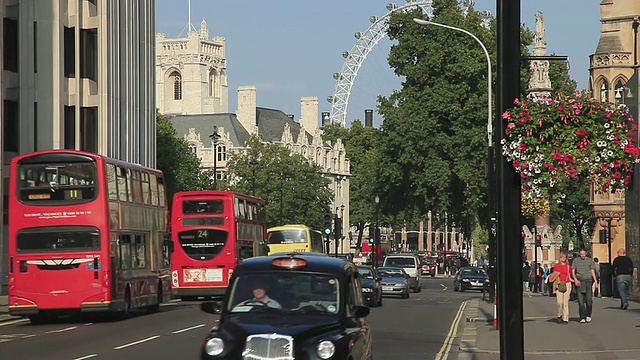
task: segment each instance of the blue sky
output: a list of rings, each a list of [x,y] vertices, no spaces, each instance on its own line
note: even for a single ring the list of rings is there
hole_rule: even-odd
[[[191,0],[191,22],[198,29],[203,16],[206,20],[210,36],[225,36],[227,46],[226,53],[229,90],[229,112],[235,112],[237,105],[237,87],[243,85],[255,85],[257,89],[257,106],[282,110],[300,119],[300,97],[305,96],[318,96],[320,111],[330,111],[330,105],[325,99],[334,93],[335,81],[331,75],[341,70],[344,60],[341,52],[350,50],[356,42],[355,32],[364,32],[370,25],[369,18],[373,15],[381,17],[387,13],[386,4],[391,0],[324,0],[320,1],[298,0],[253,0],[237,1]],[[522,0],[522,22],[531,29],[535,29],[534,14],[538,9],[544,13],[548,52],[569,56],[571,76],[577,81],[580,89],[587,88],[588,80],[589,55],[595,51],[600,35],[600,0]],[[364,109],[376,107],[377,94],[387,95],[400,87],[400,81],[385,62],[391,43],[386,37],[370,52],[356,78],[349,100],[347,123],[355,118],[364,119]],[[188,0],[156,0],[156,31],[166,33],[168,37],[186,36],[188,17]],[[495,0],[475,0],[475,10],[489,10],[495,16]],[[380,125],[382,119],[375,113],[374,126]],[[402,5],[405,1],[396,0],[395,4]]]

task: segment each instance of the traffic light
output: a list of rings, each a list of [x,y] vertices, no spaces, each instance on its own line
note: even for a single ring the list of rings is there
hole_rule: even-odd
[[[342,236],[342,218],[340,218],[336,216],[335,220],[334,229],[334,234],[336,239],[340,239]]]
[[[379,240],[381,239],[380,234],[380,228],[376,227],[374,232],[375,234],[374,241],[376,244],[380,244],[381,241]]]
[[[325,213],[324,218],[324,234],[327,235],[331,234],[332,230],[332,214],[330,213]]]
[[[370,244],[373,244],[375,241],[375,230],[374,226],[369,226],[369,232],[368,234],[369,238],[368,240]]]
[[[535,246],[537,247],[541,247],[541,235],[536,235],[535,238]]]
[[[599,232],[599,243],[602,244],[606,244],[608,239],[607,238],[607,230],[605,229],[600,229]]]

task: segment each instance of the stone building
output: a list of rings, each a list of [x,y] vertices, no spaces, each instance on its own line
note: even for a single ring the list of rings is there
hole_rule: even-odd
[[[2,122],[2,168],[7,169],[11,158],[19,154],[37,150],[66,148],[91,151],[111,157],[152,167],[156,165],[154,82],[154,63],[155,1],[64,0],[32,1],[5,0],[0,3],[0,44],[3,50],[0,64],[3,70],[0,74],[2,101],[0,105],[0,118]],[[8,208],[3,207],[2,238],[0,245],[0,284],[6,284],[6,249]],[[2,171],[2,192],[6,200],[8,195],[8,171]]]
[[[638,63],[638,47],[640,43],[638,39],[638,20],[640,16],[640,2],[620,0],[602,0],[600,4],[602,25],[600,38],[594,54],[590,55],[589,82],[589,90],[595,98],[626,105],[637,110],[638,97],[637,86],[637,80],[630,81],[634,74],[634,65]],[[640,258],[638,251],[638,229],[640,221],[637,209],[640,207],[640,197],[635,196],[634,204],[626,204],[636,210],[632,213],[625,214],[625,197],[629,198],[624,191],[609,193],[598,194],[592,191],[591,196],[591,203],[595,214],[598,219],[591,243],[594,257],[598,257],[603,263],[607,263],[616,256],[615,252],[619,248],[625,248],[637,265]],[[607,241],[599,242],[601,230],[606,230],[611,225],[611,245]],[[635,224],[626,230],[626,234],[633,234],[630,243],[626,242],[625,226]],[[637,183],[637,175],[632,182]],[[633,116],[637,119],[637,112]],[[638,172],[637,165],[634,172]],[[632,81],[636,85],[631,86]]]
[[[259,133],[269,140],[282,145],[291,151],[302,155],[323,169],[323,175],[330,180],[330,187],[334,194],[333,210],[339,211],[343,219],[343,234],[347,236],[349,229],[349,190],[350,164],[345,152],[344,145],[340,139],[334,144],[323,141],[319,127],[318,101],[317,97],[302,97],[301,102],[301,117],[298,123],[293,117],[280,110],[256,106],[256,88],[252,86],[243,86],[238,89],[238,108],[235,114],[227,113],[171,116],[170,120],[178,133],[185,139],[189,146],[201,161],[205,168],[212,169],[216,155],[216,175],[220,180],[225,176],[227,156],[230,152],[243,150],[245,142],[250,135]],[[212,132],[213,126],[217,126],[220,137],[215,147],[209,136]],[[349,243],[345,241],[340,243],[342,252],[349,252]],[[344,205],[344,210],[337,209]]]
[[[257,106],[257,90],[255,86],[242,86],[238,88],[238,106],[235,113],[228,112],[228,93],[224,37],[216,36],[210,40],[206,22],[203,18],[199,30],[190,28],[186,38],[169,38],[163,33],[156,34],[156,94],[157,106],[161,114],[168,116],[179,135],[184,137],[192,150],[202,162],[204,168],[213,169],[215,156],[216,178],[221,179],[225,176],[227,159],[230,152],[243,150],[245,141],[250,135],[259,133],[269,140],[284,146],[294,153],[299,153],[322,168],[323,175],[331,181],[330,186],[335,196],[333,209],[343,216],[343,235],[349,236],[349,188],[350,166],[342,141],[330,144],[321,139],[318,97],[302,97],[300,105],[301,116],[299,122],[281,110]],[[209,136],[215,125],[220,136],[215,147]],[[343,252],[349,252],[349,242],[344,242]]]
[[[205,18],[200,23],[200,30],[189,30],[186,38],[174,38],[168,39],[165,33],[156,33],[156,106],[162,114],[201,114],[228,113],[228,90],[226,70],[225,43],[225,38],[221,36],[215,36],[210,39]]]

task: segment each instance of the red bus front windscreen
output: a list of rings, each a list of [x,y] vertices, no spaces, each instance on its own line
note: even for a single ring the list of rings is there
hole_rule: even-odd
[[[217,256],[223,249],[226,243],[228,236],[228,232],[223,230],[211,229],[200,229],[196,230],[191,230],[183,231],[178,234],[178,238],[182,249],[190,258],[197,260],[209,260]]]

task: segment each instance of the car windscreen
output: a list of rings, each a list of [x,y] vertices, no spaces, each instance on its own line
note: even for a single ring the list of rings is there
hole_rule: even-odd
[[[416,266],[416,262],[415,258],[409,257],[388,257],[385,261],[384,265],[387,266],[393,266],[407,268],[412,268]]]
[[[378,268],[377,272],[380,277],[404,277],[404,272],[400,269],[382,268]]]
[[[323,274],[295,272],[284,272],[280,271],[271,273],[250,273],[238,276],[233,283],[229,291],[228,303],[226,307],[229,312],[236,313],[276,309],[290,311],[297,314],[317,314],[334,315],[338,313],[340,306],[340,281],[335,277]]]
[[[482,269],[474,268],[465,268],[461,270],[461,275],[477,276],[481,276],[486,274],[485,273]]]
[[[368,279],[372,279],[374,278],[373,273],[373,271],[369,268],[358,267],[358,272],[361,274],[362,278]]]

